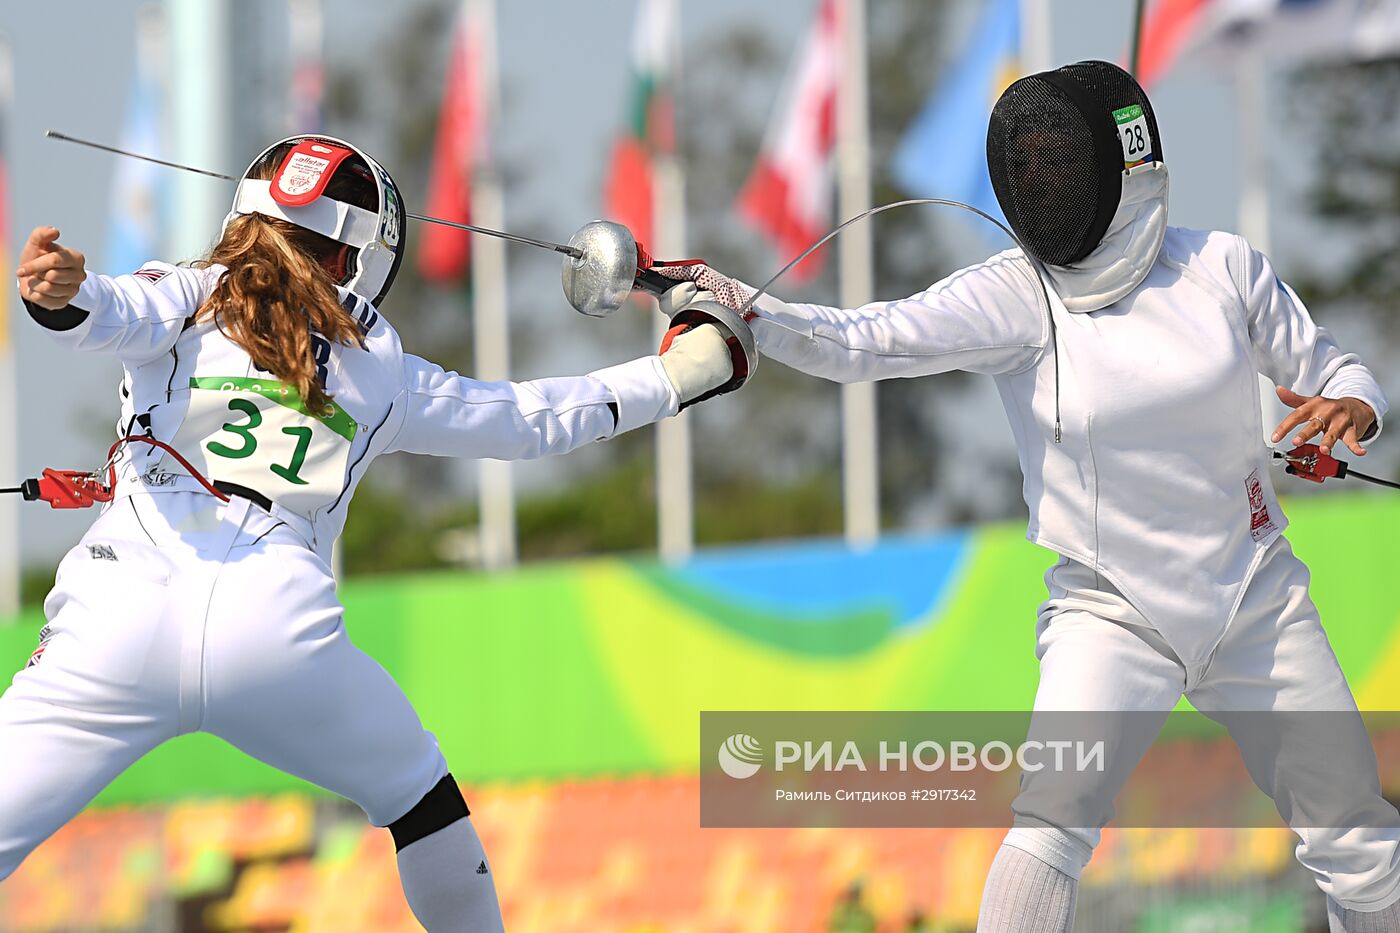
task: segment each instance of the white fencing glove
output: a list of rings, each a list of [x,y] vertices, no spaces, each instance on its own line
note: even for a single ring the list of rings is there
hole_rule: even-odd
[[[748,322],[731,309],[713,300],[696,300],[687,304],[672,316],[672,325],[664,337],[659,351],[664,365],[681,398],[681,409],[714,396],[738,390],[757,368],[758,356],[755,339]]]
[[[692,404],[728,383],[734,378],[734,366],[731,351],[720,328],[713,324],[704,324],[683,331],[673,336],[669,333],[662,349],[661,360],[666,372],[682,401],[682,407]]]

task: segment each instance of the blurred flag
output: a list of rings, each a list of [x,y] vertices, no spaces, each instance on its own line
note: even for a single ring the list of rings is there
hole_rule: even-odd
[[[629,96],[627,129],[614,143],[610,174],[604,191],[607,215],[628,227],[640,243],[654,244],[654,194],[653,159],[658,154],[668,154],[674,151],[674,101],[671,83],[669,55],[674,42],[673,4],[665,0],[640,0],[632,42],[631,56],[632,80]]]
[[[912,196],[949,198],[964,201],[999,219],[1003,217],[994,194],[987,167],[986,142],[988,119],[997,98],[1019,74],[1020,0],[993,0],[984,9],[964,49],[936,86],[896,149],[892,167],[896,182]],[[990,236],[994,229],[982,221],[976,221]]]
[[[1400,53],[1400,0],[1157,0],[1144,26],[1138,78],[1146,85],[1158,80],[1183,56],[1214,58],[1224,65],[1232,64],[1241,43],[1255,43],[1272,59],[1295,60],[1338,57],[1371,59]]]
[[[784,258],[794,257],[823,235],[831,225],[837,119],[836,115],[841,66],[840,10],[838,0],[822,0],[781,96],[775,117],[754,168],[738,200],[741,214],[765,234]],[[819,251],[792,271],[794,280],[809,280],[819,273],[824,253]]]
[[[8,482],[17,479],[19,399],[17,389],[17,364],[11,329],[11,304],[16,291],[13,279],[9,279],[0,289],[0,481]],[[0,36],[0,268],[13,271],[8,193],[8,129],[13,100],[13,72],[9,42]],[[18,613],[20,590],[20,560],[18,510],[15,496],[3,496],[0,505],[0,618]]]
[[[113,275],[133,272],[163,251],[168,220],[170,171],[152,163],[134,159],[118,159],[114,170],[109,227],[103,268]],[[119,146],[123,149],[160,158],[169,158],[164,129],[168,101],[163,63],[165,59],[164,22],[162,10],[154,5],[142,8],[137,22],[136,55]]]
[[[8,186],[8,164],[9,160],[8,131],[13,85],[9,47],[7,43],[0,47],[0,268],[11,270],[10,210]],[[0,363],[9,355],[12,340],[10,314],[11,294],[15,288],[8,284],[0,290]]]
[[[8,163],[9,159],[8,138],[9,118],[12,100],[13,80],[8,42],[0,45],[0,268],[11,270],[11,248],[9,218],[8,181]],[[10,303],[14,286],[7,282],[5,286],[0,288],[0,365],[5,365],[11,349]]]
[[[288,112],[288,132],[294,134],[314,133],[322,128],[322,101],[324,89],[323,30],[321,0],[292,0],[288,9],[289,36],[292,65]]]
[[[462,2],[458,17],[443,96],[428,190],[427,211],[431,216],[461,223],[469,223],[473,174],[481,163],[485,152],[487,127],[480,67],[484,44],[494,40],[481,32],[469,2]],[[436,224],[425,224],[422,229],[422,244],[418,256],[419,270],[426,279],[443,284],[463,278],[469,265],[471,250],[471,237],[462,231]]]
[[[1199,31],[1204,13],[1214,0],[1158,0],[1152,7],[1143,26],[1136,78],[1144,85],[1153,84],[1169,69],[1183,49]]]

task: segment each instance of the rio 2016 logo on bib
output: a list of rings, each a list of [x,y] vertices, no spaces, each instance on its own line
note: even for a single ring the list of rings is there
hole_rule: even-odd
[[[189,406],[173,443],[205,477],[252,489],[291,511],[308,516],[334,501],[343,489],[351,445],[359,428],[357,421],[332,401],[319,417],[310,413],[294,388],[276,380],[236,377],[198,377],[190,379]]]

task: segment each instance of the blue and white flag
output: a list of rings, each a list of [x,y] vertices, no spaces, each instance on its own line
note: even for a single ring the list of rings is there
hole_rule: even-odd
[[[171,169],[135,159],[119,159],[116,165],[111,196],[110,223],[102,271],[114,275],[133,272],[149,260],[161,257],[167,233]],[[158,12],[151,10],[143,15],[138,27],[137,52],[119,146],[128,151],[160,158],[169,158],[164,131],[167,101],[164,73],[163,23]]]

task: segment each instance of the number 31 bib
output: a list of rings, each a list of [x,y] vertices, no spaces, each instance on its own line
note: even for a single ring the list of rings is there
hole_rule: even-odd
[[[295,389],[272,378],[198,377],[190,379],[190,404],[172,445],[207,478],[252,489],[288,510],[310,517],[319,509],[333,503],[343,489],[352,441],[358,431],[357,421],[332,401],[322,416],[311,415]]]

